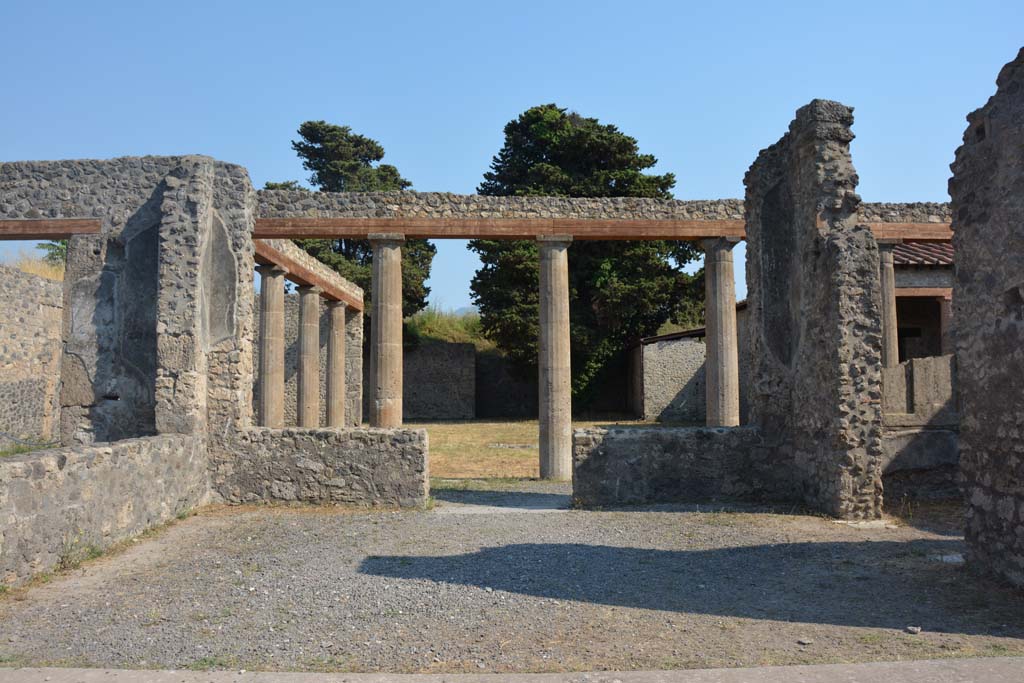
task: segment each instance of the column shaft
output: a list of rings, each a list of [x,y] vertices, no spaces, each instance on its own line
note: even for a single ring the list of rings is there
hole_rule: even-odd
[[[314,428],[319,427],[320,397],[319,385],[320,373],[319,351],[320,345],[319,316],[320,318],[319,304],[321,291],[318,287],[300,286],[299,291],[300,304],[298,378],[297,395],[297,421],[299,427]]]
[[[739,391],[738,346],[734,271],[732,249],[736,242],[720,238],[704,240],[706,297],[705,305],[706,337],[706,424],[710,427],[727,427],[739,425]]]
[[[286,271],[276,266],[268,265],[257,268],[261,276],[260,285],[260,351],[258,421],[261,426],[276,428],[283,428],[284,416],[284,357],[285,353],[284,334],[284,283]]]
[[[326,388],[327,408],[327,426],[334,428],[345,426],[345,412],[346,390],[345,372],[346,312],[345,304],[340,301],[330,301],[328,305],[329,323]]]
[[[893,367],[899,364],[897,311],[896,306],[896,289],[893,250],[894,244],[879,243],[880,259],[880,276],[882,304],[882,361],[883,367]]]
[[[370,426],[375,427],[395,428],[402,425],[403,358],[402,339],[403,330],[401,248],[405,238],[399,234],[369,235],[373,251],[372,286],[371,352],[370,363]]]
[[[540,269],[539,412],[540,474],[543,479],[565,480],[572,477],[571,388],[568,266],[567,251],[572,238],[567,236],[539,237]]]
[[[941,353],[944,355],[954,353],[952,334],[952,302],[951,297],[947,296],[939,299],[940,311],[940,319]]]

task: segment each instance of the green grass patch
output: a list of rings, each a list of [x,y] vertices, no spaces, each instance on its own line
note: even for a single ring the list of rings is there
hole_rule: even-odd
[[[449,311],[444,311],[434,305],[405,319],[405,331],[407,339],[416,343],[444,342],[453,343],[470,343],[475,345],[477,349],[483,351],[495,348],[493,342],[484,338],[480,316],[476,313],[457,314]]]

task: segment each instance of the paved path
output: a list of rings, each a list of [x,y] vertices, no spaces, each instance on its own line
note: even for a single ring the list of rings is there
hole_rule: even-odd
[[[665,671],[552,674],[411,674],[407,675],[369,674],[268,673],[229,671],[206,672],[84,669],[0,669],[0,683],[337,683],[1020,683],[1024,678],[1024,658],[990,658],[961,660],[936,660],[862,664]]]

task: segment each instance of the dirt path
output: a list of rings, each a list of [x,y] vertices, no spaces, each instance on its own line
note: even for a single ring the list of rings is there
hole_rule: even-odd
[[[963,544],[942,525],[852,527],[816,517],[688,508],[591,512],[564,509],[565,487],[529,482],[511,492],[438,489],[435,512],[365,513],[303,509],[231,509],[206,511],[126,550],[29,590],[0,597],[0,662],[131,667],[284,669],[401,672],[607,670],[652,669],[885,660],[984,655],[1024,655],[1024,597],[970,576],[955,560]]]

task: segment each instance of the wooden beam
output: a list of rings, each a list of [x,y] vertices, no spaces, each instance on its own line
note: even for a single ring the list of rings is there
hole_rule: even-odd
[[[952,238],[952,231],[949,223],[882,223],[869,223],[877,241],[886,241],[897,240],[923,242],[949,242]]]
[[[471,239],[476,238],[499,239],[532,239],[546,235],[569,235],[578,240],[698,240],[711,237],[746,238],[743,220],[722,219],[694,220],[640,219],[531,219],[435,218],[257,218],[253,237],[257,239],[278,238],[342,238],[365,239],[370,233],[398,233],[408,238]],[[918,241],[948,241],[952,234],[948,224],[920,223],[871,223],[871,228],[879,239],[898,239]]]
[[[0,240],[50,240],[65,239],[75,235],[99,234],[101,230],[101,221],[94,219],[0,219]]]
[[[952,288],[935,287],[931,288],[921,287],[897,287],[894,295],[898,298],[902,297],[937,298],[944,298],[948,299],[952,297]]]
[[[335,286],[329,279],[302,264],[298,261],[260,240],[254,240],[256,262],[262,264],[274,264],[287,271],[286,278],[300,285],[315,286],[321,288],[323,297],[330,300],[342,301],[348,306],[358,311],[364,311],[363,301],[344,290]]]

